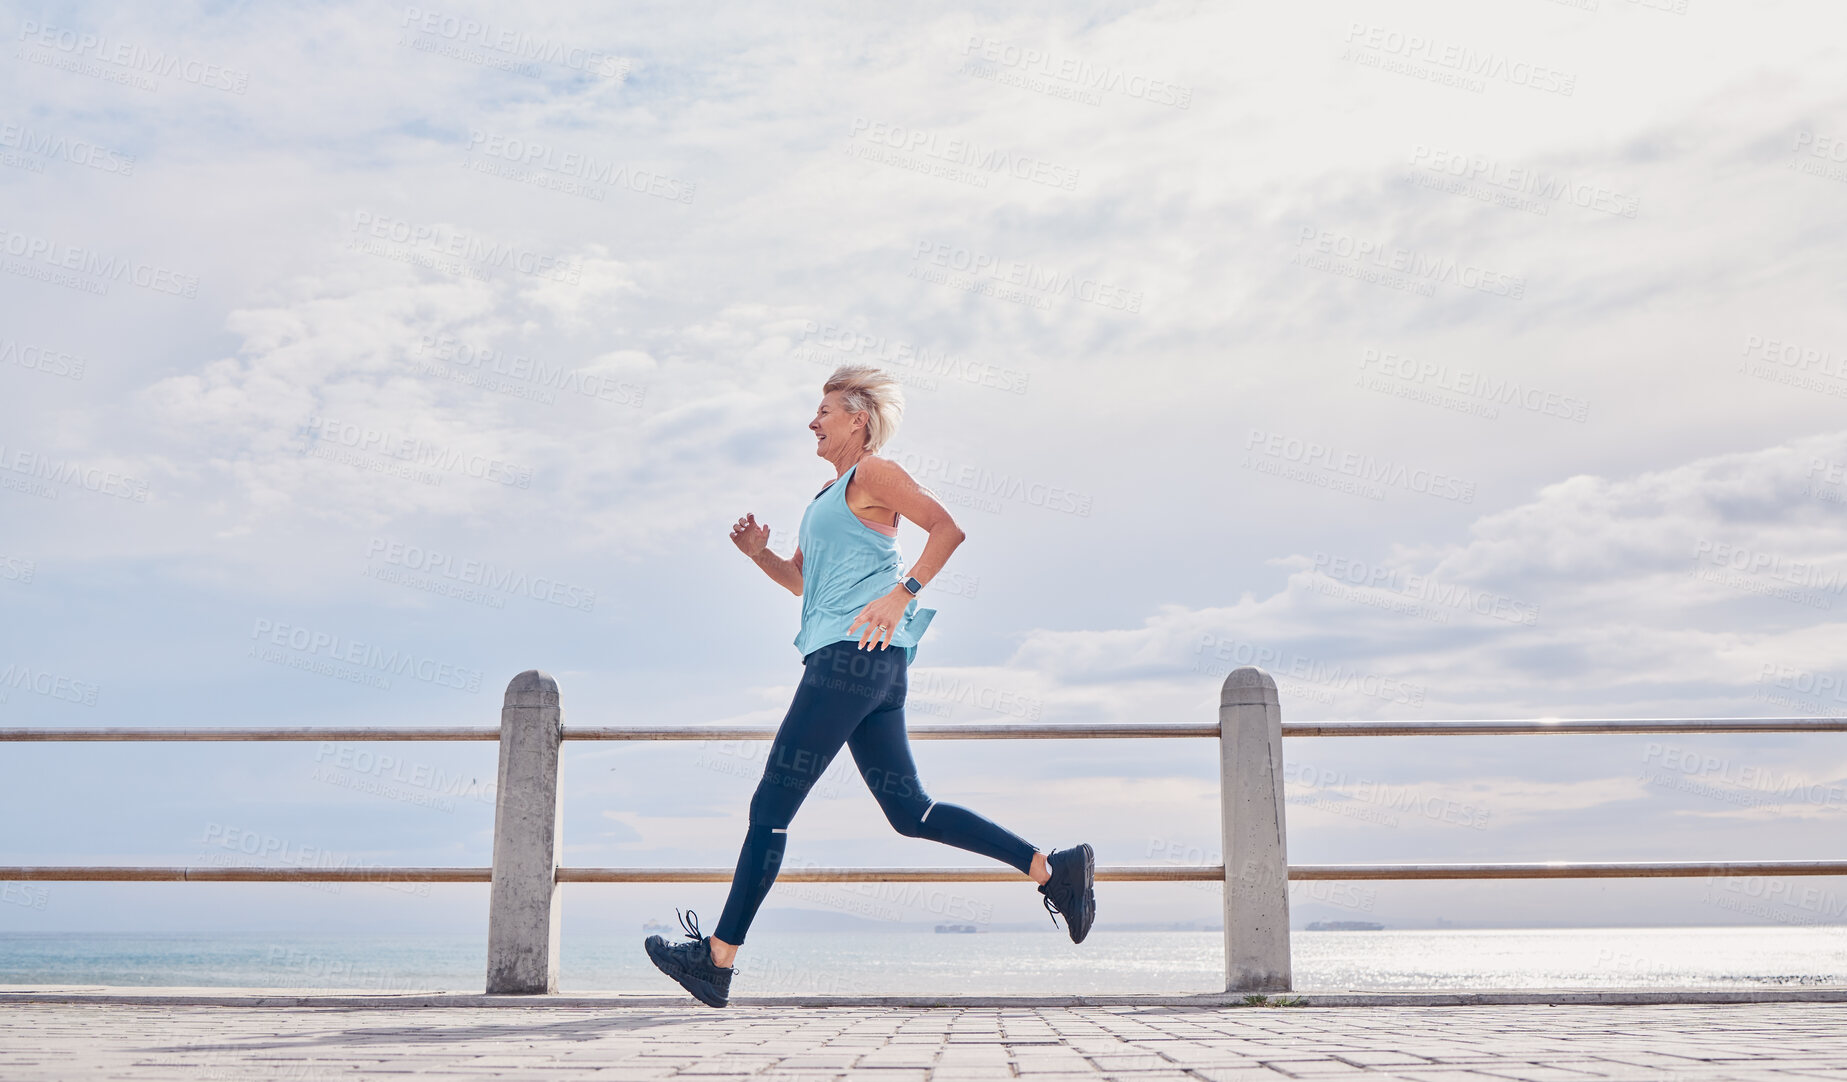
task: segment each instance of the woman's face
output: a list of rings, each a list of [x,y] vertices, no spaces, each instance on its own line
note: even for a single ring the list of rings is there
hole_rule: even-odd
[[[809,427],[817,438],[817,455],[827,459],[856,453],[865,447],[864,414],[850,414],[842,404],[840,391],[832,391],[824,396]]]

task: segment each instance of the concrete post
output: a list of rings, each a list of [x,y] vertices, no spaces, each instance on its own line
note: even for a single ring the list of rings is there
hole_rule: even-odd
[[[1271,993],[1292,990],[1290,950],[1282,743],[1279,701],[1275,681],[1259,668],[1241,667],[1229,673],[1222,686],[1220,711],[1221,811],[1225,881],[1223,897],[1227,992]]]
[[[557,992],[560,937],[559,894],[555,876],[561,850],[560,809],[557,790],[562,721],[558,687],[552,676],[531,669],[516,676],[506,691],[500,729],[486,992],[490,994],[540,994]]]

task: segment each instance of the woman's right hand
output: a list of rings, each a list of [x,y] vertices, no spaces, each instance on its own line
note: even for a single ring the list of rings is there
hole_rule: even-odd
[[[731,539],[740,551],[754,560],[763,552],[767,544],[770,528],[766,525],[759,525],[755,522],[754,514],[748,514],[736,522],[731,532]]]

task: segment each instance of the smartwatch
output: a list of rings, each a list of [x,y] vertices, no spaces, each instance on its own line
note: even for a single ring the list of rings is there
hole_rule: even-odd
[[[916,596],[923,587],[923,583],[914,577],[907,577],[901,584],[912,596]]]

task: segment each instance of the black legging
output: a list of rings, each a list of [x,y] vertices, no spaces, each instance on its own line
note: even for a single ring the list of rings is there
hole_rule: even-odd
[[[907,689],[907,662],[902,648],[859,650],[857,640],[845,640],[818,649],[804,658],[804,675],[770,747],[765,772],[749,804],[749,825],[715,939],[739,945],[778,873],[791,820],[813,784],[825,771],[844,742],[849,746],[860,773],[892,826],[902,835],[929,839],[991,857],[1030,875],[1035,846],[965,807],[929,799],[919,779],[906,734],[903,708]]]

